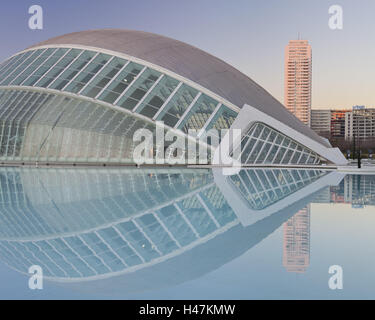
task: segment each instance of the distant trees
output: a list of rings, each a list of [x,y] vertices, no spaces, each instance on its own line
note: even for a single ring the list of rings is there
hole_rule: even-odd
[[[362,157],[366,158],[370,156],[370,155],[374,155],[375,149],[375,138],[359,139],[346,140],[345,138],[341,137],[340,138],[334,137],[327,137],[333,147],[337,147],[343,152],[346,157],[348,152],[348,150],[352,156],[354,152],[358,152],[358,148],[361,152]]]

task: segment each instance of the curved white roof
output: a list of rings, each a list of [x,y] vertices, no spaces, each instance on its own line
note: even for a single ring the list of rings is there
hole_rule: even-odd
[[[301,122],[270,94],[247,76],[223,61],[197,48],[182,42],[163,36],[141,31],[114,29],[102,29],[77,32],[55,37],[31,47],[35,47],[44,45],[63,44],[82,45],[106,49],[122,53],[153,63],[189,79],[202,86],[241,108],[244,104],[248,104],[264,112],[324,145],[328,147],[327,143],[308,127]]]

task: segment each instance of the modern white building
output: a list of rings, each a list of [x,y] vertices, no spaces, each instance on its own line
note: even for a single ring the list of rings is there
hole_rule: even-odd
[[[198,144],[204,144],[213,152],[218,149],[203,135],[210,129],[241,129],[241,137],[221,145],[228,148],[228,155],[240,148],[238,161],[248,164],[318,164],[323,162],[345,164],[346,160],[338,149],[332,147],[298,119],[265,90],[244,74],[221,60],[197,48],[179,41],[146,32],[110,29],[71,33],[42,42],[15,54],[0,65],[0,161],[16,164],[38,163],[99,164],[134,164],[134,133],[142,127],[155,133],[157,122],[163,121],[166,129],[188,139],[194,139],[187,134],[189,129],[198,129]],[[149,152],[155,158],[167,147],[156,144],[150,147]]]

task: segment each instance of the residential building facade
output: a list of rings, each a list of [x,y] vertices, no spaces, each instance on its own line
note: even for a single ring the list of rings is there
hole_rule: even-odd
[[[286,108],[290,111],[299,119],[310,127],[311,98],[312,84],[312,50],[307,40],[290,40],[285,50],[285,57],[284,102]]]

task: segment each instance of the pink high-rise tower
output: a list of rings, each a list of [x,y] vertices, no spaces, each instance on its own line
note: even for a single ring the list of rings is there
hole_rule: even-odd
[[[303,122],[310,127],[311,100],[312,76],[312,50],[307,40],[291,40],[285,49],[285,63],[284,96],[284,103],[287,109]]]

